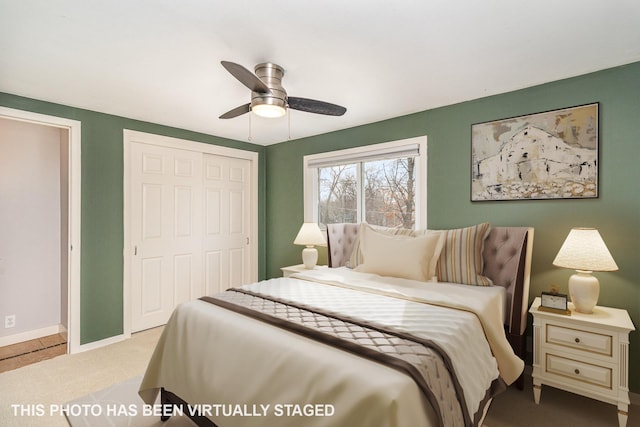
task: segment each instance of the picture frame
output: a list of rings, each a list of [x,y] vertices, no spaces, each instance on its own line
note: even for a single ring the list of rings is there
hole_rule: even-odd
[[[541,292],[541,302],[539,308],[540,311],[545,311],[554,313],[559,314],[568,315],[572,314],[568,307],[568,298],[566,294],[562,294],[550,292]]]
[[[599,102],[543,112],[474,124],[471,128],[471,201],[533,200],[556,199],[586,199],[599,197]]]

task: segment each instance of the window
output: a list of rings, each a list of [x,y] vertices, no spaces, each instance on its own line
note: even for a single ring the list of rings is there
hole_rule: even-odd
[[[417,228],[426,227],[426,136],[405,140],[319,154],[304,157],[305,179],[305,221],[317,221],[322,228],[327,223],[350,222],[362,222],[389,227]]]

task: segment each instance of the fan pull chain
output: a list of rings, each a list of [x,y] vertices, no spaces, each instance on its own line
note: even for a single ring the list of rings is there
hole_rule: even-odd
[[[252,141],[252,126],[251,115],[252,117],[251,111],[249,111],[248,122],[249,127],[248,132],[248,141]]]

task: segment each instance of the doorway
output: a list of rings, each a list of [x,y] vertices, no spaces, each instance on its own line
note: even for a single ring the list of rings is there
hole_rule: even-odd
[[[14,224],[4,232],[6,245],[0,249],[0,288],[3,294],[0,298],[5,303],[0,309],[3,327],[15,322],[15,326],[2,329],[0,346],[36,339],[63,331],[67,338],[66,353],[78,352],[80,347],[80,170],[80,122],[0,106],[0,122],[3,126],[3,159],[13,167],[3,167],[2,190],[4,225]]]
[[[258,153],[144,133],[124,130],[125,175],[124,179],[125,211],[124,316],[125,336],[138,331],[165,324],[176,305],[225,288],[257,280],[257,186]]]

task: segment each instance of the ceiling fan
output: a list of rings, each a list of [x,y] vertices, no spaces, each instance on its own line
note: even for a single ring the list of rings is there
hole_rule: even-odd
[[[275,118],[283,116],[288,108],[311,113],[335,116],[341,116],[346,112],[346,108],[338,105],[311,99],[288,96],[281,83],[285,71],[281,66],[271,63],[262,63],[255,66],[255,74],[251,72],[241,65],[227,61],[221,61],[222,66],[232,75],[245,86],[252,91],[251,102],[235,108],[221,115],[219,119],[228,119],[236,117],[251,111],[262,117]]]

